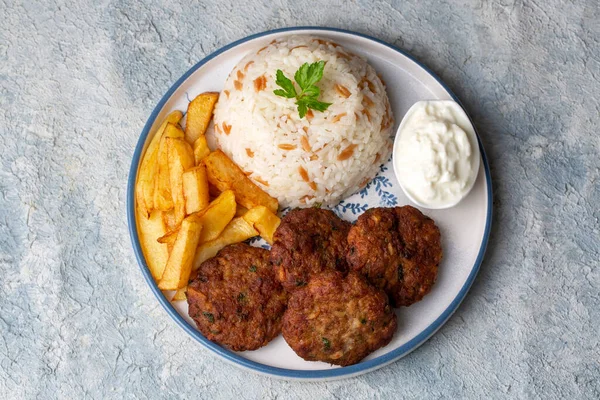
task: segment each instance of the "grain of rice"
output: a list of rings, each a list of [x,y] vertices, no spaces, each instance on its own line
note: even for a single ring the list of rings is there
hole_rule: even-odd
[[[223,132],[228,135],[229,135],[231,131],[232,125],[229,125],[225,122],[222,123]]]
[[[267,87],[266,86],[267,81],[265,76],[263,75],[254,80],[254,88],[256,92],[258,92],[263,90]]]
[[[338,155],[337,159],[338,161],[342,161],[346,160],[352,156],[357,145],[353,144],[346,148]]]
[[[309,177],[307,172],[305,168],[301,166],[299,166],[298,169],[298,171],[303,181],[307,182],[309,181]]]
[[[335,87],[336,92],[341,96],[345,98],[346,98],[350,97],[351,93],[347,88],[342,85],[336,84]]]
[[[334,123],[338,122],[343,117],[347,115],[346,112],[344,112],[342,113],[337,115],[333,117],[331,122]]]
[[[310,145],[306,136],[301,136],[301,143],[303,150],[304,150],[310,153],[311,149]]]

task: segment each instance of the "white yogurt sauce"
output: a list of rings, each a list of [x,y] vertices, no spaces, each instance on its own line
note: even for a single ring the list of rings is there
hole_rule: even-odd
[[[455,205],[466,196],[473,186],[479,169],[480,155],[474,128],[464,110],[455,101],[441,101],[421,101],[414,104],[405,116],[398,130],[394,144],[393,163],[395,173],[399,182],[407,196],[418,205],[429,208],[447,208]]]

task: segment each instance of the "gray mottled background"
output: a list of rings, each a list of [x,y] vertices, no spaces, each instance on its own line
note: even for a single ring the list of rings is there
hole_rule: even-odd
[[[2,0],[0,10],[0,398],[327,398],[600,398],[600,249],[599,245],[600,163],[600,8],[597,1],[456,1],[446,4],[436,1],[348,1],[343,7],[329,2],[248,0],[244,6],[231,0],[179,3],[168,1],[23,1]],[[125,211],[126,182],[132,153],[146,118],[168,87],[200,58],[238,38],[273,28],[308,24],[346,28],[375,36],[412,53],[439,74],[464,102],[473,117],[489,155],[494,185],[495,219],[487,255],[472,290],[456,314],[430,341],[406,358],[376,372],[352,380],[323,383],[298,383],[273,380],[244,372],[215,358],[178,328],[157,303],[140,274],[129,242]]]

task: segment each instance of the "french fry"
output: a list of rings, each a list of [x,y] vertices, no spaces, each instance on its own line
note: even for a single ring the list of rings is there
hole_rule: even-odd
[[[217,92],[207,92],[199,95],[188,104],[185,132],[185,139],[192,145],[199,137],[204,135],[212,117],[214,107],[219,95]]]
[[[150,212],[154,209],[154,194],[155,182],[157,171],[157,163],[160,140],[168,123],[178,123],[181,119],[183,115],[180,111],[174,111],[168,115],[155,133],[150,143],[147,148],[140,167],[136,184],[136,197],[137,205],[140,209],[142,214],[148,216]]]
[[[222,232],[220,236],[213,240],[203,243],[197,248],[193,264],[193,269],[197,270],[203,262],[216,255],[220,250],[228,245],[241,242],[258,235],[258,232],[247,222],[243,218],[239,217],[233,219]]]
[[[156,164],[158,150],[157,148],[151,151],[150,146],[145,155],[140,169],[136,186],[136,196],[137,204],[144,218],[148,218],[149,214],[154,207],[154,181],[156,174]]]
[[[187,286],[186,285],[185,287],[178,289],[174,295],[172,299],[172,301],[179,301],[186,300],[187,296],[186,297]]]
[[[169,182],[170,181],[172,200],[174,208],[175,224],[179,225],[186,215],[185,209],[186,207],[185,202],[183,182],[183,177],[184,171],[194,166],[193,151],[188,143],[183,139],[168,137],[164,140],[166,140],[168,152]]]
[[[163,211],[167,211],[173,209],[174,205],[171,192],[170,175],[167,144],[167,138],[175,138],[184,139],[184,133],[178,125],[170,123],[168,123],[165,129],[159,145],[158,156],[157,176],[156,177],[154,195],[154,207]]]
[[[278,203],[276,199],[270,196],[250,180],[239,167],[220,150],[216,150],[204,158],[203,162],[206,167],[207,174],[209,182],[222,191],[230,189],[234,191],[238,203],[249,209],[261,205],[266,206],[271,212],[276,213],[278,208]]]
[[[183,191],[185,202],[185,211],[187,215],[200,211],[207,207],[210,201],[208,183],[204,165],[200,165],[184,172],[182,177],[183,183]]]
[[[167,245],[168,253],[169,254],[171,254],[179,230],[178,228],[175,230],[169,231],[163,236],[157,239],[158,243],[163,243]]]
[[[243,217],[243,218],[257,230],[262,238],[270,244],[273,244],[273,237],[274,233],[281,221],[279,217],[271,212],[270,210],[263,206],[258,206],[249,210]]]
[[[201,135],[194,143],[193,146],[196,165],[200,165],[203,158],[205,158],[210,152],[205,135]]]
[[[158,284],[159,289],[164,290],[177,290],[187,285],[191,271],[196,251],[202,230],[202,224],[196,214],[193,214],[183,220],[172,250],[167,262],[162,278]]]
[[[160,243],[169,244],[173,245],[175,242],[179,229],[172,231],[166,233],[162,236],[156,240]]]
[[[162,212],[163,218],[167,231],[168,232],[172,232],[177,230],[178,228],[175,218],[174,210],[172,208],[171,210]]]
[[[157,242],[157,239],[165,235],[166,229],[160,210],[153,210],[148,219],[140,207],[137,210],[137,220],[139,237],[144,257],[154,279],[157,281],[162,277],[168,258],[168,245]]]
[[[197,214],[201,221],[204,227],[199,243],[203,243],[217,238],[223,231],[230,222],[234,216],[236,211],[236,205],[234,193],[228,189],[222,193],[205,209]]]

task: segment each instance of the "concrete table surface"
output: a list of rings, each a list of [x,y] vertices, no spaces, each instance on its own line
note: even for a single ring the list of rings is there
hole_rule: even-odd
[[[600,160],[600,7],[596,0],[574,1],[386,1],[356,0],[344,2],[274,1],[194,1],[178,4],[172,1],[3,1],[0,12],[0,399],[154,398],[327,399],[364,398],[600,398]],[[303,383],[274,380],[246,372],[217,359],[177,327],[155,300],[138,269],[129,240],[125,209],[126,181],[134,147],[148,115],[169,86],[190,67],[213,50],[253,33],[294,25],[332,26],[370,34],[408,51],[442,77],[470,111],[489,155],[494,186],[494,223],[488,251],[477,280],[459,310],[437,334],[411,355],[378,371],[349,380],[324,383]]]

